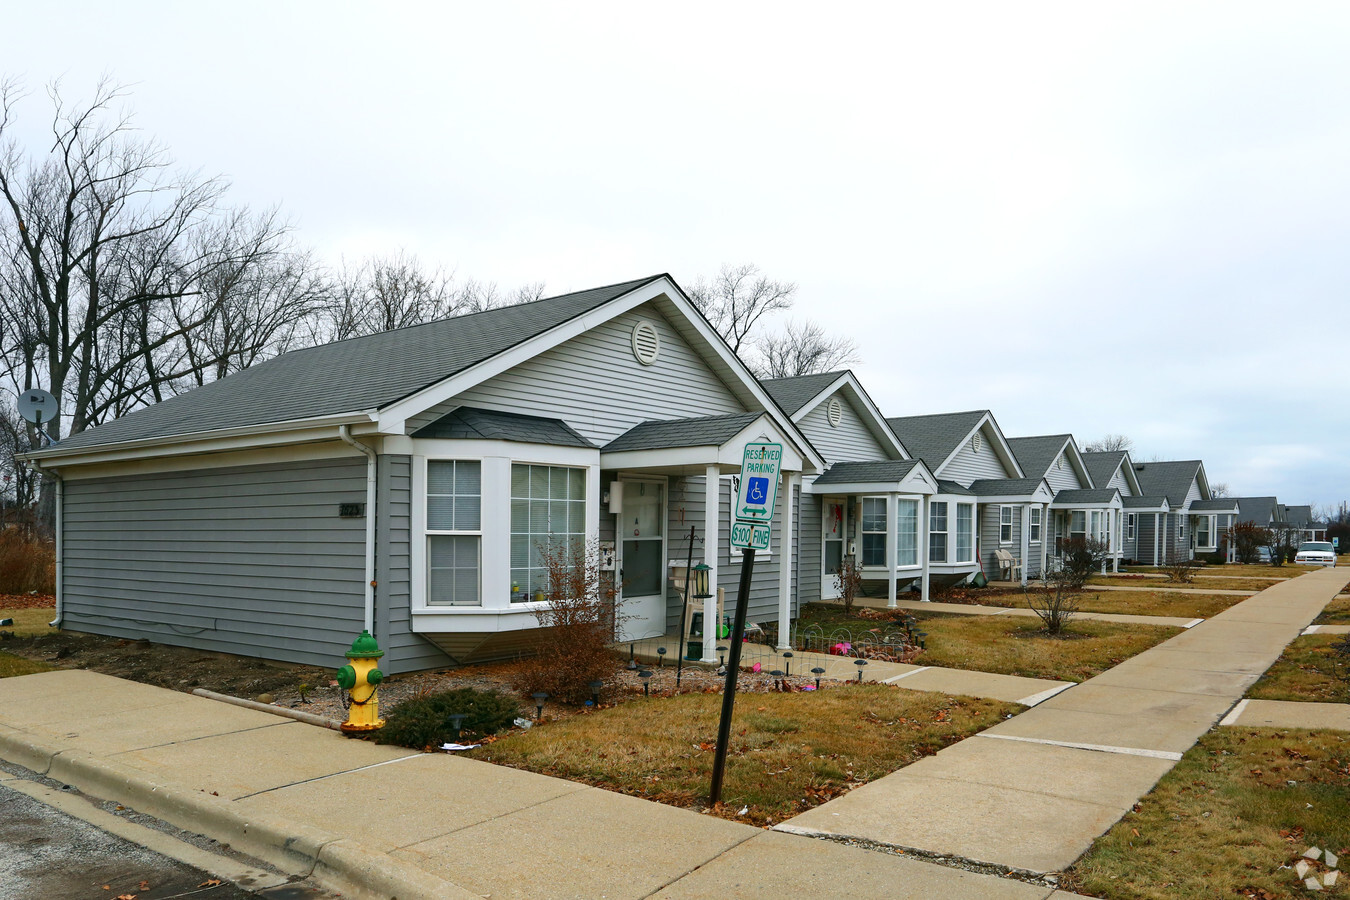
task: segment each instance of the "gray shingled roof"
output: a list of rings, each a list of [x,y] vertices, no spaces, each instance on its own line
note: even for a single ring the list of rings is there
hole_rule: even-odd
[[[1058,504],[1072,503],[1077,504],[1109,504],[1118,493],[1117,489],[1067,489],[1060,491],[1056,494],[1053,503]]]
[[[1278,503],[1277,497],[1272,496],[1264,497],[1245,497],[1233,498],[1239,506],[1239,512],[1238,521],[1253,522],[1262,527],[1266,527],[1273,521]]]
[[[642,422],[617,437],[601,449],[605,452],[644,450],[697,446],[721,446],[766,413],[751,412],[671,420],[651,420]]]
[[[1208,512],[1232,512],[1236,510],[1238,505],[1236,499],[1232,498],[1221,498],[1223,499],[1200,500],[1192,502],[1190,509],[1191,511]]]
[[[922,460],[932,469],[939,467],[974,429],[981,419],[989,413],[986,409],[953,413],[887,418],[887,422],[909,452]]]
[[[1126,451],[1105,451],[1101,452],[1086,452],[1082,453],[1084,464],[1094,485],[1102,487],[1107,485],[1121,465],[1126,455]]]
[[[1296,527],[1304,527],[1311,523],[1313,518],[1312,513],[1311,506],[1307,505],[1302,505],[1298,506],[1285,506],[1284,521]]]
[[[816,485],[870,483],[883,484],[896,483],[908,475],[918,464],[917,460],[881,460],[877,461],[844,461],[835,463],[828,471],[816,480]]]
[[[1121,498],[1124,508],[1129,509],[1146,509],[1151,510],[1160,508],[1167,504],[1167,498],[1162,496],[1129,496]]]
[[[1198,475],[1202,463],[1198,460],[1136,463],[1134,467],[1136,476],[1144,493],[1165,495],[1174,509],[1183,507],[1192,484]]]
[[[958,483],[953,481],[939,479],[937,485],[939,494],[949,494],[963,496],[975,496],[971,491]]]
[[[461,407],[416,431],[412,436],[418,438],[463,439],[488,439],[518,442],[594,448],[593,444],[560,419],[531,416],[466,407]]]
[[[158,438],[382,408],[656,280],[656,276],[294,351],[61,441],[55,448],[67,450],[152,438]]]
[[[969,489],[971,493],[977,496],[1031,496],[1044,480],[1038,476],[1034,478],[1006,479],[982,479],[972,482]]]
[[[1038,477],[1045,476],[1071,436],[1066,434],[1008,438],[1007,441],[1024,473]]]
[[[846,370],[840,370],[831,372],[783,378],[762,380],[760,383],[773,399],[789,416],[793,416],[808,402],[844,374]]]

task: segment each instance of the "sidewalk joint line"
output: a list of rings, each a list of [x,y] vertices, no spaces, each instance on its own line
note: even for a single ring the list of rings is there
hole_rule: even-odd
[[[1124,747],[1075,742],[1057,741],[1056,740],[981,732],[974,737],[1015,741],[1091,751],[1147,757],[1180,762],[1183,754],[1179,752]]]
[[[579,782],[566,782],[574,786],[575,790],[569,790],[480,820],[457,826],[431,836],[419,839],[408,844],[395,847],[389,853],[406,850],[429,841],[436,840],[466,830],[490,823],[561,799],[586,790],[604,790],[590,785]],[[551,778],[555,776],[541,776]],[[556,779],[564,781],[567,779]]]
[[[1047,689],[1015,701],[1024,706],[1033,707],[1045,701],[1074,686],[1076,683],[1071,682],[1051,688]]]
[[[165,742],[160,744],[156,744],[133,748],[111,754],[107,758],[111,758],[125,754],[166,747],[235,734],[239,734],[287,724],[287,722],[276,722],[235,730]]]
[[[284,784],[243,795],[232,799],[232,802],[238,802],[262,794],[286,788],[310,783],[352,773],[359,772],[428,755],[424,753],[416,753],[411,755],[368,765],[322,775],[300,781]]]
[[[928,670],[933,667],[925,666],[921,666],[913,670],[900,674],[884,680],[883,683],[889,684],[893,684],[898,681],[905,678]]]
[[[760,835],[760,831],[756,831],[718,852],[710,858],[664,883],[651,892],[643,896],[642,900],[654,896],[674,884],[718,860],[724,855]]]
[[[1244,698],[1238,701],[1226,716],[1223,717],[1219,723],[1220,726],[1231,726],[1236,725],[1250,701]]]

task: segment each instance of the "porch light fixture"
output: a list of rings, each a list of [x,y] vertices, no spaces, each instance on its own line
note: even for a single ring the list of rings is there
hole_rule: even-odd
[[[712,596],[709,590],[709,574],[712,568],[703,562],[693,567],[692,573],[693,577],[692,585],[693,589],[693,597],[697,599],[706,599]]]
[[[542,718],[542,713],[545,702],[549,695],[545,692],[539,691],[533,693],[532,696],[536,704],[537,714],[536,719],[538,720]]]
[[[599,680],[595,680],[588,683],[591,693],[593,702],[596,707],[599,707],[600,695],[603,685],[603,681]]]
[[[858,682],[861,683],[862,681],[863,669],[868,663],[866,659],[855,660],[855,664],[858,668]]]
[[[448,716],[449,723],[454,732],[456,742],[460,739],[462,726],[464,719],[468,716],[464,713],[453,713]]]
[[[811,672],[815,675],[815,686],[818,691],[820,687],[821,676],[827,671],[822,667],[817,667],[811,668]]]
[[[650,697],[650,680],[653,673],[649,670],[640,670],[638,674],[643,683],[644,697]]]
[[[790,677],[790,670],[791,660],[794,656],[793,651],[785,651],[782,655],[784,659],[784,664],[785,668],[784,671],[785,677]]]

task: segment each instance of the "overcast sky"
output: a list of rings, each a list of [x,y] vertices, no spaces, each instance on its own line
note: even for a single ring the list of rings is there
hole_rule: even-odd
[[[1329,385],[1344,366],[1350,323],[1350,10],[1344,3],[784,5],[243,3],[220,3],[21,4],[7,10],[2,73],[21,75],[36,96],[22,107],[26,126],[43,127],[42,84],[59,75],[69,96],[86,97],[101,72],[132,86],[137,123],[188,166],[229,176],[235,203],[282,206],[305,241],[329,259],[405,249],[467,276],[508,286],[543,281],[552,294],[668,271],[683,283],[743,261],[800,286],[796,314],[858,341],[862,382],[889,416],[990,407],[1009,436],[1072,431],[1083,443],[1110,431],[1133,437],[1138,457],[1197,458],[1236,494],[1276,494],[1287,504],[1350,499],[1350,411]]]

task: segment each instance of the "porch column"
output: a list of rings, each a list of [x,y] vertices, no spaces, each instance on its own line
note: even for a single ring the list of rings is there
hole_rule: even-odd
[[[1048,569],[1048,548],[1051,538],[1050,508],[1048,504],[1042,504],[1041,561],[1040,573],[1043,582],[1046,578]]]
[[[1030,504],[1024,504],[1021,508],[1021,541],[1020,545],[1021,581],[1022,586],[1026,587],[1028,579],[1030,544],[1029,534],[1030,514]]]
[[[930,602],[930,565],[929,542],[929,526],[930,506],[932,499],[930,495],[923,495],[920,506],[919,539],[918,551],[922,562],[921,577],[921,602]]]
[[[783,472],[781,476],[781,485],[780,494],[784,497],[782,510],[780,538],[780,562],[778,650],[791,650],[790,634],[792,605],[792,573],[793,569],[792,542],[794,534],[793,503],[794,487],[800,480],[800,474]]]
[[[1162,517],[1160,513],[1155,513],[1155,535],[1153,553],[1153,564],[1155,567],[1163,564],[1160,558],[1162,535]]]
[[[719,622],[717,617],[718,571],[718,562],[720,558],[720,468],[716,465],[708,465],[705,474],[705,542],[704,563],[709,566],[708,579],[708,591],[710,595],[704,602],[703,655],[702,663],[713,664],[717,662],[716,650]]]
[[[1113,509],[1107,509],[1110,522],[1110,536],[1112,556],[1112,573],[1119,573],[1121,547],[1121,535],[1117,533],[1121,531],[1121,514]]]
[[[897,559],[898,537],[898,494],[890,493],[887,499],[887,537],[886,542],[888,585],[888,608],[897,608]]]

